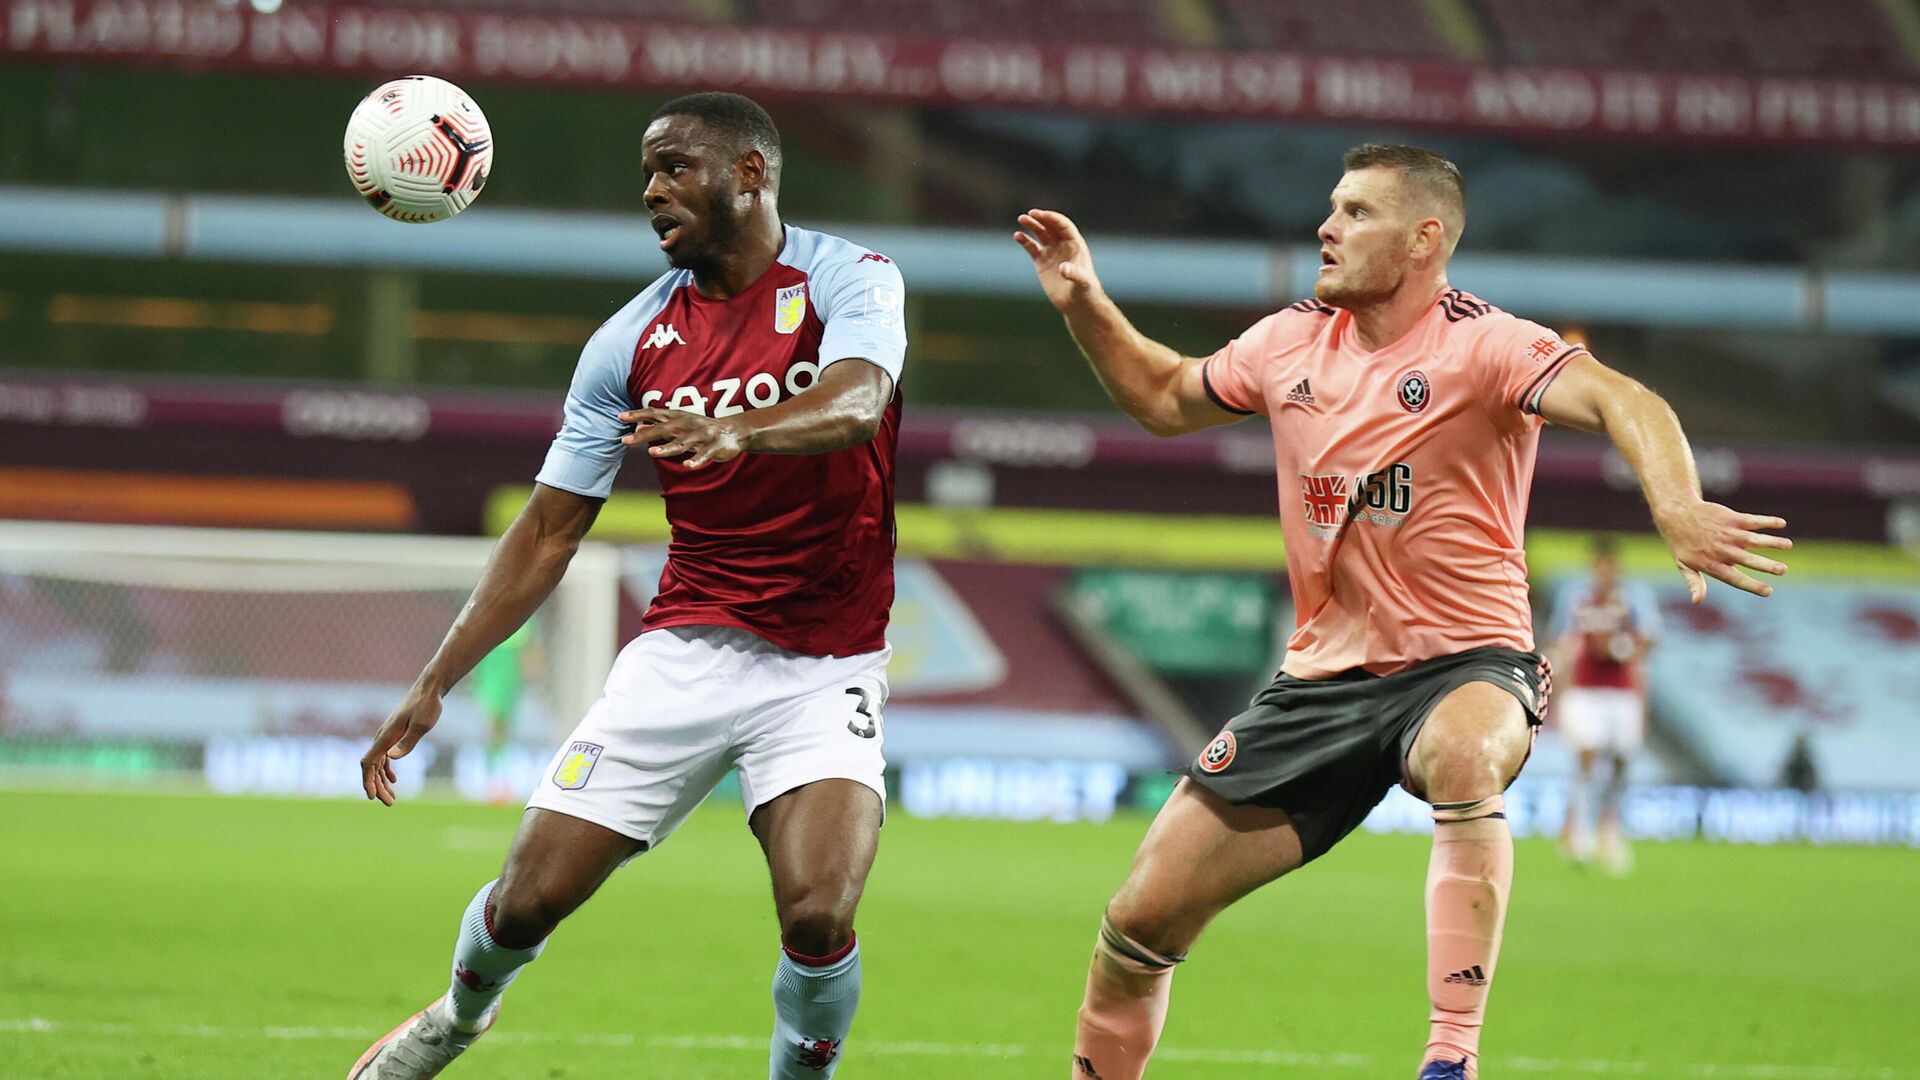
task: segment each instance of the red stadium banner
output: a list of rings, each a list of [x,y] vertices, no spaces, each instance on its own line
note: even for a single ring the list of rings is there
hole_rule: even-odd
[[[750,93],[913,104],[969,105],[1193,115],[1293,123],[1327,123],[1479,132],[1727,143],[1838,144],[1861,148],[1920,149],[1920,83],[1877,83],[1756,77],[1665,75],[1566,67],[1507,68],[1443,62],[1314,57],[1300,54],[1039,44],[706,24],[408,8],[404,10],[291,0],[273,15],[193,0],[0,0],[0,56],[251,70],[357,73],[380,78],[399,72],[428,72],[449,78],[661,90],[724,88]]]

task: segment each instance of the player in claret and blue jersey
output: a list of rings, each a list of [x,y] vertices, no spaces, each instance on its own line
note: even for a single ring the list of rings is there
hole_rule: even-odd
[[[392,759],[410,751],[436,722],[444,693],[547,598],[599,510],[628,449],[644,449],[657,468],[672,534],[666,566],[642,633],[621,651],[600,697],[561,748],[530,802],[499,878],[479,888],[460,923],[449,991],[371,1047],[349,1073],[351,1080],[434,1076],[491,1025],[501,993],[557,926],[622,863],[664,841],[731,768],[739,767],[748,820],[768,859],[783,946],[773,980],[772,1078],[831,1076],[858,1002],[862,968],[852,918],[875,853],[884,804],[881,710],[887,696],[887,621],[893,594],[893,482],[904,337],[901,275],[887,258],[836,237],[783,225],[776,209],[781,159],[777,130],[762,108],[741,96],[709,93],[680,98],[659,109],[643,136],[644,200],[672,268],[606,323],[585,347],[568,396],[564,420],[527,506],[502,539],[468,605],[361,763],[367,796],[392,804]]]
[[[1555,708],[1555,720],[1577,757],[1561,839],[1564,853],[1582,863],[1596,855],[1596,833],[1588,819],[1597,815],[1597,854],[1602,865],[1611,872],[1625,873],[1632,861],[1621,821],[1626,770],[1643,745],[1647,710],[1646,656],[1660,635],[1660,619],[1653,593],[1644,583],[1620,578],[1615,538],[1604,534],[1595,538],[1590,577],[1561,586],[1551,629],[1554,649],[1567,676]],[[1595,775],[1604,757],[1609,768],[1594,808]]]

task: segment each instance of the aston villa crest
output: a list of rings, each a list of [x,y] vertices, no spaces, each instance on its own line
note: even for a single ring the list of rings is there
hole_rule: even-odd
[[[556,767],[552,778],[557,787],[563,790],[578,790],[584,787],[603,750],[601,745],[580,741],[571,743],[567,753]]]
[[[792,334],[799,328],[804,319],[807,303],[805,282],[794,286],[780,288],[776,295],[774,329],[781,334]]]

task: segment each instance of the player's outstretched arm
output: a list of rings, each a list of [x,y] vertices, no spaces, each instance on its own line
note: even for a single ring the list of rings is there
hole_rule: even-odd
[[[396,776],[391,760],[406,756],[439,720],[442,697],[484,657],[523,624],[553,591],[600,509],[603,501],[537,483],[533,495],[494,549],[476,587],[434,655],[401,702],[380,729],[361,761],[366,796],[392,806]]]
[[[1070,333],[1112,400],[1143,428],[1157,435],[1175,435],[1229,423],[1243,418],[1218,406],[1205,391],[1200,359],[1187,357],[1139,332],[1105,293],[1095,273],[1088,245],[1073,222],[1063,214],[1036,208],[1020,216],[1014,238],[1033,260],[1043,292],[1064,317]]]
[[[712,462],[724,462],[746,452],[789,455],[821,454],[861,444],[875,437],[893,395],[893,378],[880,366],[853,357],[829,364],[813,387],[781,403],[716,419],[689,412],[656,408],[638,409],[620,413],[619,420],[635,424],[635,430],[621,439],[628,446],[646,445],[652,457],[680,458],[687,469],[699,469]]]
[[[1603,366],[1587,354],[1571,360],[1548,387],[1539,403],[1539,413],[1550,422],[1607,435],[1639,479],[1656,525],[1671,550],[1696,604],[1705,600],[1707,576],[1759,596],[1770,596],[1773,587],[1745,573],[1749,569],[1776,576],[1787,573],[1786,564],[1748,549],[1790,550],[1790,539],[1757,531],[1784,529],[1784,518],[1742,513],[1703,498],[1689,444],[1674,412],[1663,398],[1636,381]]]

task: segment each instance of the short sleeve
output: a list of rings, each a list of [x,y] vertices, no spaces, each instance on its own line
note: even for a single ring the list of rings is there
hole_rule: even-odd
[[[1573,629],[1575,613],[1582,597],[1588,589],[1585,580],[1569,580],[1564,582],[1558,591],[1550,624],[1550,639],[1556,641],[1565,637]]]
[[[1573,358],[1587,351],[1584,346],[1566,342],[1555,332],[1539,324],[1500,312],[1487,315],[1473,321],[1475,328],[1480,330],[1475,347],[1478,364],[1490,374],[1491,389],[1500,408],[1537,417],[1540,399],[1553,380]]]
[[[623,354],[621,335],[603,326],[583,349],[565,404],[563,425],[554,440],[536,479],[539,483],[589,497],[607,498],[627,448],[620,440],[629,426],[618,419],[618,414],[632,407],[625,378],[632,358]]]
[[[1633,609],[1636,633],[1650,642],[1659,640],[1662,633],[1662,620],[1653,590],[1644,585],[1636,584],[1632,591]]]
[[[904,319],[904,283],[896,265],[884,256],[868,252],[849,262],[835,266],[815,279],[812,300],[825,328],[819,348],[819,363],[823,369],[842,359],[865,359],[886,371],[896,384],[901,376],[906,346]]]
[[[1237,415],[1268,414],[1262,384],[1262,368],[1273,350],[1273,338],[1282,313],[1276,313],[1258,322],[1203,361],[1201,370],[1203,386],[1209,398],[1222,409]]]

